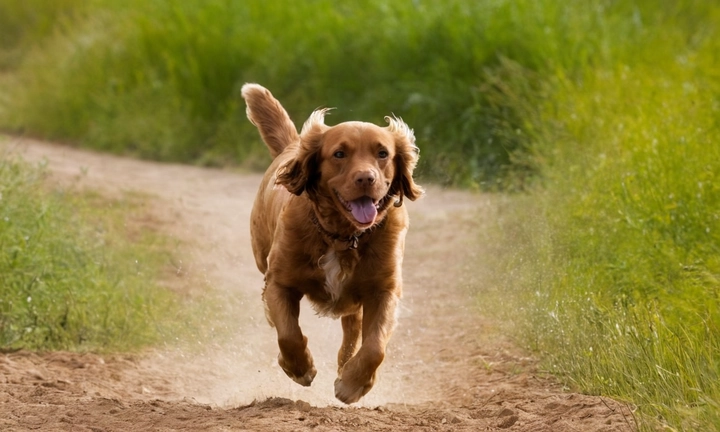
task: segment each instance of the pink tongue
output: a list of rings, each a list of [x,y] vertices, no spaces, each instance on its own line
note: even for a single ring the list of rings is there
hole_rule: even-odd
[[[367,197],[363,197],[349,202],[353,216],[359,223],[365,224],[373,222],[377,214],[377,210],[371,198]]]

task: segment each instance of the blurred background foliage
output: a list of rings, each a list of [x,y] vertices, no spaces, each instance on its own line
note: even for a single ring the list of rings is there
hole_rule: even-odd
[[[394,112],[415,129],[422,155],[417,174],[425,181],[491,191],[517,192],[503,205],[490,237],[498,254],[485,258],[496,267],[494,301],[484,281],[480,305],[488,313],[506,312],[505,321],[514,323],[518,340],[541,356],[545,367],[578,389],[628,400],[644,428],[666,427],[672,430],[720,430],[720,100],[720,3],[703,0],[578,0],[449,0],[444,2],[368,0],[342,3],[329,1],[133,0],[0,0],[0,129],[145,158],[221,166],[264,168],[270,159],[254,128],[246,119],[239,89],[245,81],[266,85],[284,104],[298,126],[318,106],[337,107],[328,123],[353,119],[381,123],[384,116]]]
[[[391,112],[403,117],[415,130],[423,155],[419,173],[437,182],[474,187],[522,187],[537,167],[530,154],[534,130],[530,122],[539,100],[549,97],[548,79],[559,70],[573,78],[587,68],[614,62],[639,61],[656,41],[670,14],[656,9],[648,2],[591,1],[563,2],[546,0],[490,1],[451,0],[444,2],[367,0],[344,4],[326,0],[304,1],[150,0],[118,2],[107,0],[4,0],[0,5],[0,67],[6,75],[0,127],[10,131],[149,158],[217,165],[265,166],[268,157],[252,126],[245,120],[239,89],[244,82],[258,82],[272,90],[299,125],[318,106],[338,107],[329,122],[357,119],[379,123]],[[693,22],[672,22],[681,28]]]

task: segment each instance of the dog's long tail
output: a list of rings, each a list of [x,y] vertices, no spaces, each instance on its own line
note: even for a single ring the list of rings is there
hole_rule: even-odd
[[[278,100],[274,98],[269,90],[257,84],[249,83],[243,86],[241,93],[247,104],[247,115],[249,120],[259,129],[262,139],[266,144],[273,158],[277,157],[290,144],[299,140],[299,136],[295,126],[287,113]]]

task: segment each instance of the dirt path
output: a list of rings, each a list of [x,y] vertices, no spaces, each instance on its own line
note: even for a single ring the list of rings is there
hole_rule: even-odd
[[[260,176],[177,165],[151,163],[103,155],[28,140],[0,142],[0,147],[21,153],[27,161],[47,160],[53,178],[59,182],[71,181],[106,194],[141,193],[151,196],[143,222],[178,238],[183,245],[173,269],[183,283],[223,297],[225,322],[209,316],[208,322],[218,326],[216,335],[169,344],[167,348],[130,356],[59,353],[40,354],[27,352],[0,354],[0,430],[124,431],[129,430],[289,431],[302,430],[331,431],[499,430],[516,431],[634,431],[634,423],[626,407],[611,400],[565,392],[553,380],[536,375],[534,363],[496,333],[474,307],[476,296],[469,291],[467,281],[482,271],[483,246],[476,244],[484,224],[497,210],[490,197],[429,187],[425,199],[408,204],[411,218],[404,269],[404,296],[398,325],[375,387],[358,405],[343,406],[333,398],[334,362],[341,335],[339,321],[315,317],[305,303],[301,322],[317,364],[318,375],[311,388],[300,387],[287,378],[276,364],[277,347],[273,330],[266,324],[260,299],[262,279],[254,264],[249,241],[248,217]]]

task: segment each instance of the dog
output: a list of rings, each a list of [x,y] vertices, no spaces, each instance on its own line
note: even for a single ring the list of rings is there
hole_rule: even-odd
[[[396,322],[396,312],[402,292],[402,266],[405,236],[410,224],[404,199],[415,200],[423,195],[423,189],[414,182],[413,175],[419,156],[413,132],[399,117],[385,117],[388,126],[380,127],[370,123],[351,121],[328,127],[323,122],[328,109],[316,109],[304,124],[299,134],[286,111],[267,89],[257,84],[245,84],[240,91],[247,104],[247,117],[257,128],[273,159],[260,185],[251,214],[252,247],[257,266],[266,278],[262,296],[268,323],[276,329],[279,348],[278,364],[289,377],[303,386],[310,386],[317,372],[298,321],[301,297],[307,297],[319,315],[342,319],[343,338],[338,354],[338,376],[334,383],[335,397],[347,404],[356,402],[374,386],[377,368],[383,362],[387,345]]]

